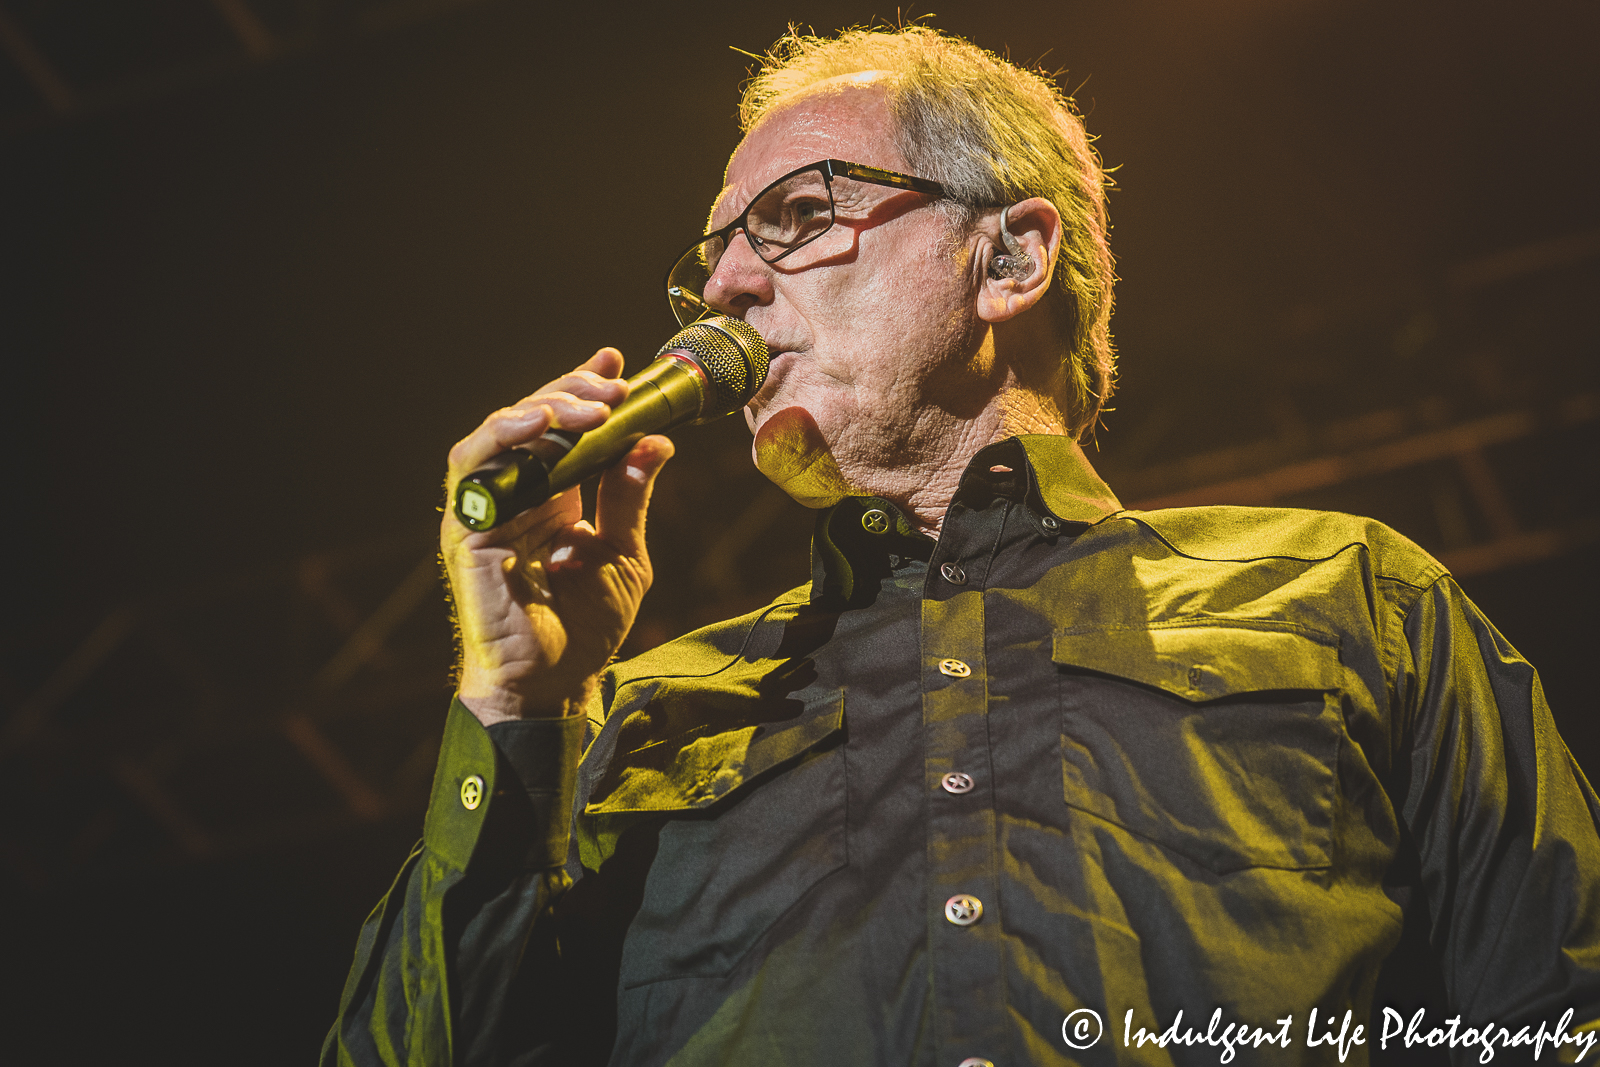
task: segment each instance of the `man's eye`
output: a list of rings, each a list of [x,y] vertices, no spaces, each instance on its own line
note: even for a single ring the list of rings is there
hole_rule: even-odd
[[[813,199],[794,200],[788,205],[789,223],[792,227],[801,228],[814,221],[827,215],[829,209],[826,202]]]

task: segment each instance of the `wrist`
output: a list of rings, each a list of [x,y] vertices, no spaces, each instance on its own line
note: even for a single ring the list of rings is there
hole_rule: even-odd
[[[584,679],[576,685],[543,684],[510,686],[496,684],[464,672],[456,696],[485,727],[501,722],[535,718],[554,718],[581,714],[598,683],[598,676]]]

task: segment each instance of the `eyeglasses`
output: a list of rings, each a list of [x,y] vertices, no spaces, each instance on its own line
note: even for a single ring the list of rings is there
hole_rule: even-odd
[[[834,182],[839,178],[944,197],[945,189],[939,182],[836,159],[828,159],[803,167],[778,179],[753,198],[743,213],[726,226],[701,237],[678,257],[666,278],[667,299],[680,325],[685,326],[715,311],[706,304],[703,292],[735,232],[742,230],[751,248],[768,264],[783,260],[828,234],[841,213],[850,218],[857,207],[847,195],[842,207],[836,199]],[[790,261],[796,270],[827,257],[832,241],[814,247],[801,261]]]

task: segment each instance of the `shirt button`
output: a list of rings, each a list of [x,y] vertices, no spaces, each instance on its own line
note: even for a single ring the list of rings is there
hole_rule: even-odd
[[[970,1057],[962,1061],[957,1067],[994,1067],[992,1061],[979,1057]]]
[[[953,772],[942,776],[941,785],[944,790],[952,794],[964,794],[970,792],[974,786],[973,779],[967,774],[959,772]]]
[[[483,797],[484,780],[480,775],[470,775],[461,784],[460,797],[463,807],[470,811],[479,808]]]
[[[1047,515],[1041,519],[1041,524],[1045,529],[1053,532],[1059,529],[1060,523],[1055,517]]]
[[[949,922],[964,927],[974,924],[982,917],[983,905],[977,897],[966,894],[958,894],[947,901],[945,907],[945,916]]]
[[[870,509],[864,513],[861,520],[863,528],[871,533],[881,535],[888,531],[890,525],[888,515],[882,509]]]
[[[946,563],[941,566],[941,573],[945,579],[953,584],[960,585],[966,583],[966,576],[964,570],[960,567],[951,563]]]
[[[964,662],[958,659],[942,659],[939,664],[939,669],[942,674],[957,678],[964,678],[970,676],[971,668]]]

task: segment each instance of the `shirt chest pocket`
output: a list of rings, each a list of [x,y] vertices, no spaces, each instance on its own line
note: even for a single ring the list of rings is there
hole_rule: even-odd
[[[653,839],[639,904],[623,943],[619,977],[623,988],[682,976],[727,974],[769,928],[815,884],[847,863],[842,690],[808,700],[799,714],[733,729],[677,737],[614,758],[606,778],[612,787],[585,806],[577,824],[586,865],[602,863],[624,833]],[[696,720],[693,693],[666,693],[659,699],[681,703],[662,718],[681,722]]]
[[[1057,631],[1052,656],[1059,669],[1064,796],[1067,804],[1183,855],[1220,874],[1248,868],[1312,869],[1331,864],[1337,761],[1343,731],[1338,692],[1338,652],[1334,639],[1292,630],[1201,624],[1132,630]]]

